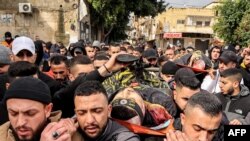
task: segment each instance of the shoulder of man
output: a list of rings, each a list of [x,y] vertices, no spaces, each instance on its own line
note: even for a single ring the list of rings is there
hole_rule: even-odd
[[[6,123],[0,126],[0,134],[1,140],[8,141],[15,141],[14,136],[12,133],[12,131],[10,129],[10,122],[6,122]]]
[[[111,129],[111,130],[115,132],[113,132],[108,136],[106,140],[109,141],[138,141],[140,140],[138,135],[135,134],[129,130],[125,127],[116,122],[117,121],[110,120],[111,122],[111,124],[108,124],[112,126]]]
[[[127,131],[123,131],[119,133],[114,136],[115,138],[115,140],[113,141],[140,141],[140,140],[139,136],[133,133],[134,132]]]

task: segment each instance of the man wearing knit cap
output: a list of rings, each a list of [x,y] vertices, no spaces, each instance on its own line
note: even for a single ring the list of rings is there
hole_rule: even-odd
[[[73,121],[68,120],[64,120],[57,123],[52,121],[58,120],[60,116],[58,113],[51,114],[52,107],[50,91],[48,87],[45,83],[38,79],[30,77],[22,77],[12,82],[8,90],[7,90],[3,101],[7,108],[10,121],[0,126],[0,134],[1,140],[8,141],[53,141],[51,140],[69,141],[71,137],[70,133],[75,132]]]
[[[162,79],[168,83],[171,79],[173,79],[175,74],[178,70],[179,68],[174,62],[170,61],[166,62],[162,67],[161,71],[161,75]]]
[[[12,32],[5,32],[5,42],[4,40],[1,44],[6,47],[11,48],[11,47],[13,40],[11,33]]]

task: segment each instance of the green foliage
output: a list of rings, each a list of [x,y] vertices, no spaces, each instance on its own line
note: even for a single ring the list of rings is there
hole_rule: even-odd
[[[239,27],[238,27],[235,32],[237,44],[239,44],[243,46],[248,46],[250,42],[250,10],[248,10],[243,17],[240,24],[239,23]]]
[[[250,3],[249,0],[238,0],[234,1],[228,0],[224,0],[220,6],[216,7],[216,9],[219,13],[218,22],[213,26],[214,30],[220,38],[224,39],[224,40],[226,43],[237,44],[243,45],[245,40],[243,36],[245,33],[241,32],[245,29],[239,29],[241,28],[245,28],[239,25],[243,25],[245,24],[240,22],[242,22],[242,19],[247,12],[247,11],[250,7]]]
[[[159,12],[163,12],[165,9],[166,5],[165,5],[163,0],[157,1],[159,0],[86,0],[88,1],[90,5],[90,9],[91,21],[92,26],[97,27],[100,29],[103,29],[103,33],[104,39],[102,40],[121,40],[126,38],[125,30],[129,21],[129,13],[134,12],[136,16],[156,16]]]

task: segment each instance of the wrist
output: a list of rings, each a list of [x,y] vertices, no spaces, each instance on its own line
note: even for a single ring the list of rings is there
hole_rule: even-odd
[[[108,73],[111,73],[109,69],[107,68],[106,64],[103,64],[103,65],[105,69]]]

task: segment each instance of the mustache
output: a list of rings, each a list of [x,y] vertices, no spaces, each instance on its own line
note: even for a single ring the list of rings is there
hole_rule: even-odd
[[[85,130],[89,128],[94,128],[92,127],[97,128],[101,128],[96,124],[90,124],[86,126],[85,125],[84,130]]]
[[[20,126],[15,128],[16,132],[18,130],[24,129],[25,130],[32,130],[32,128],[25,126]]]

